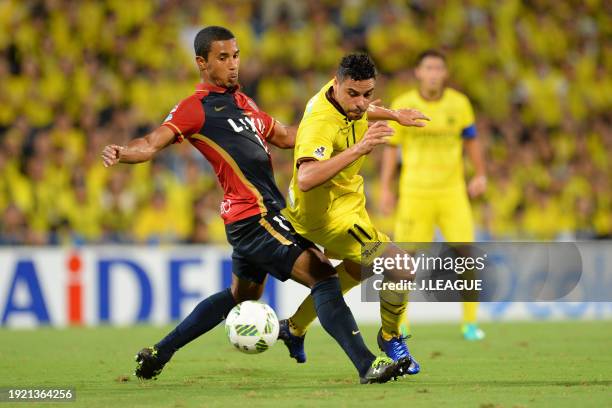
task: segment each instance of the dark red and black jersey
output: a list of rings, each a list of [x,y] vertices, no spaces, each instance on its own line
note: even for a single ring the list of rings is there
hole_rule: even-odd
[[[285,205],[284,199],[275,183],[270,155],[266,140],[273,132],[275,121],[258,107],[250,98],[240,91],[229,92],[224,88],[208,84],[199,84],[194,94],[177,104],[162,124],[173,130],[176,135],[176,142],[181,142],[186,138],[202,153],[211,164],[224,191],[224,199],[220,207],[222,217],[226,224],[234,222],[254,215],[280,211]]]

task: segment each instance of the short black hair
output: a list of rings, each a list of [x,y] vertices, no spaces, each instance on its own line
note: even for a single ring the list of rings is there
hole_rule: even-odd
[[[338,67],[336,74],[340,82],[341,80],[342,82],[347,76],[356,81],[367,80],[367,79],[376,78],[377,73],[375,65],[369,55],[362,53],[350,54],[343,57]]]
[[[235,38],[234,34],[231,31],[224,27],[218,26],[208,26],[198,32],[194,40],[194,48],[196,56],[200,56],[207,60],[213,41],[220,41],[229,40]]]
[[[425,58],[430,57],[438,58],[441,59],[446,65],[446,58],[445,54],[438,50],[434,49],[427,49],[419,54],[417,57],[416,61],[415,66],[419,66],[422,63]]]

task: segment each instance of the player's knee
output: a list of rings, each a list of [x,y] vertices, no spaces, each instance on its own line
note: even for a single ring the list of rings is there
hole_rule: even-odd
[[[313,248],[309,248],[300,255],[293,267],[292,274],[292,278],[298,282],[303,284],[311,288],[317,283],[324,280],[337,275],[335,270],[327,258],[318,250]]]
[[[310,264],[311,266],[309,270],[312,280],[314,284],[332,277],[337,276],[336,271],[323,254],[318,251],[310,251],[311,260]]]
[[[234,299],[236,303],[240,303],[249,300],[256,300],[260,299],[263,293],[264,287],[263,285],[257,285],[252,285],[247,286],[233,285],[231,288],[231,292]]]

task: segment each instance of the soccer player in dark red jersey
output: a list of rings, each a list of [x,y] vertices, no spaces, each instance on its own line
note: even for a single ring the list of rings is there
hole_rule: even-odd
[[[218,325],[236,304],[245,300],[258,299],[262,294],[267,273],[282,281],[290,278],[310,288],[319,320],[324,328],[338,343],[348,355],[358,372],[362,383],[385,382],[398,376],[410,361],[395,362],[386,357],[375,357],[365,345],[353,316],[343,298],[337,276],[330,262],[311,242],[300,236],[280,213],[286,203],[274,181],[268,144],[283,148],[293,148],[296,130],[283,125],[259,109],[251,99],[240,91],[238,83],[239,51],[234,35],[226,28],[211,26],[201,30],[195,38],[194,45],[201,81],[193,95],[181,101],[170,113],[161,126],[146,136],[134,139],[125,146],[107,145],[101,154],[106,167],[121,163],[138,163],[151,160],[156,153],[170,145],[187,139],[212,165],[224,191],[224,199],[221,205],[221,215],[225,222],[228,241],[233,247],[233,278],[231,287],[205,299],[171,332],[154,346],[142,349],[137,355],[136,377],[147,379],[155,378],[178,349]]]

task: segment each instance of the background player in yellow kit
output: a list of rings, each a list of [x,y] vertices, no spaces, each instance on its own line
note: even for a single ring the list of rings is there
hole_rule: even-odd
[[[475,197],[485,192],[487,181],[484,160],[479,140],[476,136],[474,113],[468,98],[460,92],[445,86],[448,75],[445,56],[436,50],[427,50],[421,54],[417,60],[415,72],[419,87],[400,96],[392,102],[392,108],[396,109],[410,106],[423,112],[432,119],[427,128],[417,130],[392,124],[396,131],[383,154],[381,181],[382,190],[381,199],[383,213],[389,214],[396,211],[394,238],[395,242],[429,242],[434,239],[435,227],[439,228],[445,240],[451,242],[474,242],[474,226],[468,195]],[[484,337],[484,332],[478,328],[476,322],[478,302],[464,302],[464,310],[462,331],[465,339],[478,341]],[[466,187],[463,168],[463,152],[465,148],[476,173]],[[401,174],[399,184],[397,206],[393,190],[398,159],[398,149],[401,149]]]
[[[295,147],[293,177],[289,188],[288,207],[282,212],[299,234],[324,247],[328,257],[344,261],[336,267],[344,294],[361,280],[362,244],[369,242],[389,242],[390,238],[374,227],[366,211],[362,177],[358,173],[365,158],[377,145],[385,144],[394,131],[384,122],[377,122],[368,128],[368,120],[393,120],[404,126],[425,126],[421,120],[428,119],[419,112],[411,109],[391,110],[371,105],[376,79],[376,68],[368,55],[352,54],[343,58],[334,79],[325,85],[308,103],[298,130]],[[382,326],[379,341],[387,355],[397,361],[409,357],[411,362],[405,373],[418,374],[419,366],[411,357],[400,330],[406,304],[406,294],[389,291],[380,291],[380,302]],[[298,363],[306,360],[303,343],[306,329],[316,316],[310,296],[302,304],[290,319],[282,321],[279,337],[283,340]],[[379,253],[386,257],[400,252],[393,245],[381,245]]]

